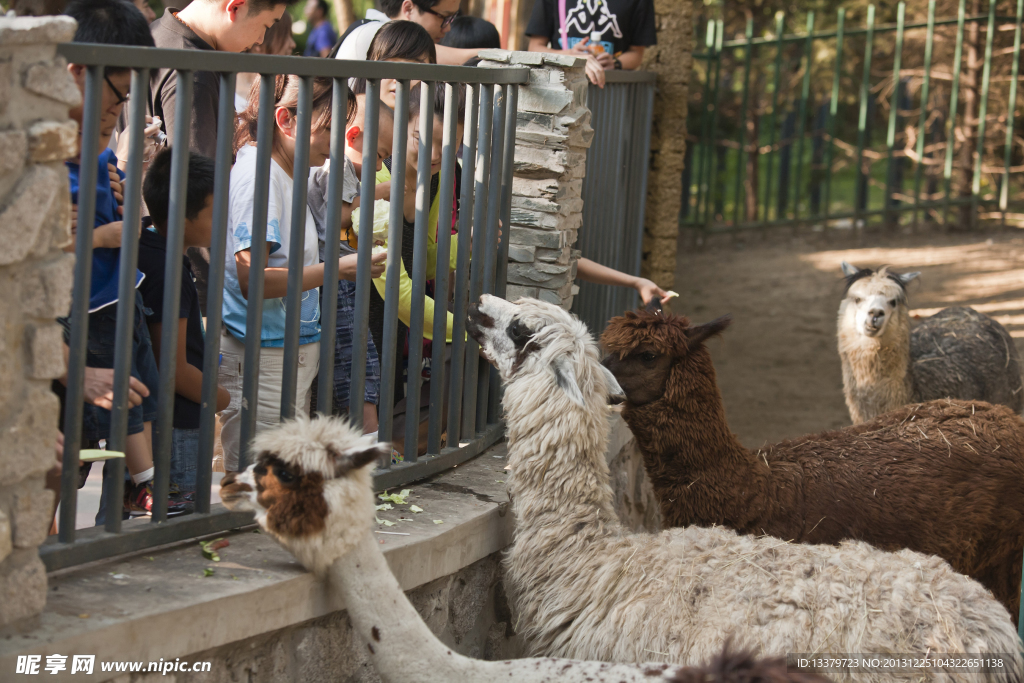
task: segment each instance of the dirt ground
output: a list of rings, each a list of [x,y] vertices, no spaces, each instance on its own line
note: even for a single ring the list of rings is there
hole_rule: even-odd
[[[681,296],[673,304],[673,312],[686,314],[695,322],[704,322],[730,312],[735,320],[721,338],[709,342],[730,426],[747,447],[851,424],[843,398],[840,362],[836,346],[836,316],[843,291],[840,263],[844,260],[861,267],[887,264],[903,272],[919,270],[923,275],[908,288],[912,315],[928,316],[949,305],[969,305],[1005,324],[1024,355],[1024,236],[1013,233],[989,235],[935,235],[882,238],[867,236],[868,247],[848,248],[842,238],[823,248],[798,240],[764,243],[756,237],[744,243],[680,249],[675,289]]]

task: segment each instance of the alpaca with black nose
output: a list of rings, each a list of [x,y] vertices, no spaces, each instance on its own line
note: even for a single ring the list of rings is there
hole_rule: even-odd
[[[860,423],[907,404],[943,398],[983,401],[1005,405],[1018,414],[1024,406],[1024,387],[1019,356],[1013,340],[1005,328],[993,319],[967,307],[952,307],[941,310],[911,329],[906,285],[919,276],[918,272],[901,274],[884,267],[876,271],[842,262],[842,268],[846,281],[846,291],[838,312],[838,346],[842,364],[845,399],[853,422]]]
[[[606,454],[609,398],[624,390],[600,360],[597,346],[584,324],[560,307],[530,298],[511,303],[486,294],[470,312],[470,332],[501,375],[508,450],[508,478],[516,527],[504,574],[517,630],[530,643],[532,654],[638,663],[657,658],[680,664],[698,663],[717,653],[729,638],[758,647],[761,654],[815,652],[825,657],[856,653],[1008,652],[1003,672],[957,674],[960,681],[1020,681],[1024,672],[1019,640],[1006,609],[980,584],[956,572],[941,558],[905,550],[889,553],[857,540],[833,545],[799,545],[782,538],[738,534],[720,526],[673,528],[659,534],[629,533],[615,513]],[[846,680],[877,682],[922,679],[920,674],[852,670]],[[776,465],[758,477],[786,479],[795,468]],[[694,331],[699,343],[720,326]],[[745,481],[731,481],[720,488],[749,486]]]
[[[471,659],[454,652],[435,637],[405,596],[370,530],[375,515],[371,475],[374,464],[391,453],[389,448],[371,441],[340,418],[298,418],[260,433],[253,442],[256,463],[242,473],[228,475],[222,480],[221,497],[228,509],[253,511],[260,526],[320,577],[331,581],[341,594],[354,628],[383,682],[395,683],[637,683],[827,683],[821,676],[787,671],[785,659],[756,659],[748,649],[725,647],[703,667],[684,667],[661,664],[635,665],[548,658],[494,662]]]

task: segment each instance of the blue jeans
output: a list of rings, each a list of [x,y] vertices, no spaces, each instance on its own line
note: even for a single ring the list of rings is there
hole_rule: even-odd
[[[157,395],[159,375],[145,318],[145,311],[140,293],[136,291],[135,296],[133,341],[131,353],[131,375],[141,381],[149,390],[149,396],[143,398],[142,405],[129,408],[127,435],[143,432],[143,423],[155,421],[157,414]],[[113,304],[89,314],[86,367],[110,369],[114,367],[117,304]],[[92,441],[110,438],[111,411],[88,404],[84,404],[82,438]],[[63,318],[58,320],[65,327],[65,342],[70,338],[70,319]]]
[[[184,493],[194,492],[196,488],[197,470],[199,454],[199,429],[183,429],[173,428],[170,465],[170,481],[172,485],[177,485],[179,492]]]
[[[336,415],[347,414],[349,408],[352,360],[353,352],[354,310],[356,283],[340,279],[338,291],[334,373],[333,384],[333,411]],[[367,334],[367,344],[364,398],[364,403],[379,404],[380,388],[380,365],[376,348],[372,336]]]

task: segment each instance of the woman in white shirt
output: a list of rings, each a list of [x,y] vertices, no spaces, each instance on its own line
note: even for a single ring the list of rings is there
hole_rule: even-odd
[[[292,226],[291,221],[299,78],[294,76],[276,76],[274,100],[274,130],[271,156],[266,239],[268,256],[264,277],[264,301],[262,318],[257,417],[257,431],[278,424],[281,402],[289,248],[292,230],[304,230],[303,267],[298,378],[296,401],[297,411],[309,410],[312,383],[318,371],[320,328],[319,288],[324,282],[324,264],[319,261],[317,229],[307,205],[303,225]],[[247,108],[241,115],[234,142],[236,161],[230,176],[229,209],[223,308],[224,335],[219,379],[232,395],[231,403],[221,416],[225,471],[237,471],[238,465],[243,367],[247,304],[256,176],[256,141],[260,89],[258,85],[251,90]],[[313,81],[312,120],[309,167],[322,166],[330,154],[332,79],[319,77]],[[354,254],[339,259],[339,279],[356,280],[356,258]],[[373,277],[383,272],[383,265],[374,264]]]

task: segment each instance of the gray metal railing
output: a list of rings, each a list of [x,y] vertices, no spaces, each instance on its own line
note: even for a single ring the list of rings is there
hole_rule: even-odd
[[[143,128],[150,71],[161,67],[178,70],[174,140],[188,140],[192,98],[192,71],[217,72],[220,80],[215,187],[195,513],[169,520],[167,514],[178,325],[162,325],[158,414],[154,432],[154,491],[151,521],[135,520],[122,524],[124,458],[111,459],[105,528],[75,530],[92,252],[92,229],[78,229],[64,428],[65,435],[59,532],[39,549],[48,571],[237,527],[251,522],[251,517],[210,504],[222,312],[234,112],[235,75],[241,71],[261,74],[261,111],[273,111],[274,76],[285,73],[300,77],[294,178],[292,225],[305,221],[313,77],[333,78],[332,158],[341,158],[345,148],[344,125],[349,77],[367,78],[367,95],[349,420],[361,426],[371,281],[371,258],[380,78],[399,79],[393,143],[395,158],[388,245],[379,440],[391,441],[394,392],[402,377],[394,359],[398,335],[398,288],[401,259],[404,153],[406,146],[410,80],[423,81],[413,266],[405,462],[393,467],[389,459],[375,472],[375,486],[386,489],[420,479],[474,457],[502,436],[504,427],[497,418],[497,393],[487,384],[491,376],[473,343],[465,340],[466,299],[483,291],[503,293],[507,247],[498,243],[498,220],[509,225],[515,111],[519,85],[529,81],[527,68],[491,69],[398,63],[364,62],[62,43],[57,50],[70,62],[86,66],[78,225],[91,226],[94,221],[99,127],[104,66],[132,70],[132,93],[128,113],[130,150],[125,181],[124,224],[138,226],[141,210]],[[434,83],[445,83],[446,93],[436,263],[448,264],[456,155],[458,84],[467,83],[467,118],[462,149],[463,178],[455,278],[453,351],[448,414],[443,416],[445,343],[433,343],[427,455],[417,458],[419,403],[430,192],[431,125]],[[239,469],[247,467],[249,441],[255,432],[269,186],[273,117],[264,115],[258,122],[255,203],[247,311],[245,346]],[[125,229],[122,236],[115,354],[114,405],[108,450],[125,451],[138,231]],[[331,413],[340,231],[342,172],[331,173],[327,208],[330,231],[326,244],[317,410]],[[293,229],[290,242],[281,416],[294,416],[304,230]],[[173,149],[165,283],[181,280],[188,160],[188,147],[179,144]],[[437,276],[433,339],[445,340],[448,280]],[[170,286],[164,290],[163,311],[178,311],[181,288]],[[477,260],[469,259],[470,233]]]
[[[606,72],[606,86],[602,89],[590,84],[587,97],[595,139],[588,153],[582,195],[584,201],[583,220],[576,246],[583,256],[611,268],[634,275],[640,274],[652,121],[656,75],[652,72],[615,70]],[[599,335],[610,318],[636,307],[638,300],[636,290],[581,282],[579,295],[574,298],[573,310],[595,335]]]

